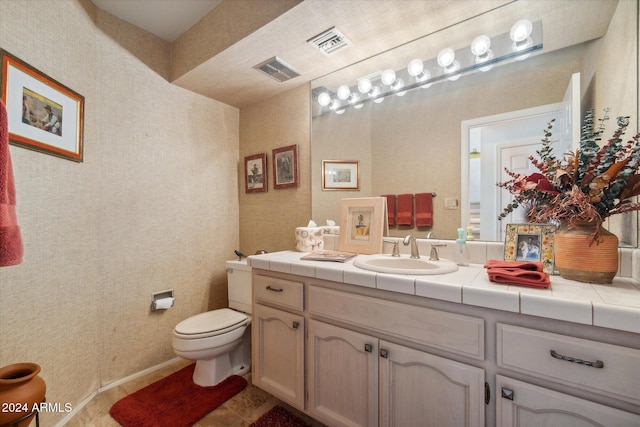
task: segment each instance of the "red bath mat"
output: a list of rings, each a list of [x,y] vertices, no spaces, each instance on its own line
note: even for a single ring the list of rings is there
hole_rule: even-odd
[[[249,426],[252,427],[311,427],[311,425],[306,423],[300,418],[292,414],[282,407],[280,406],[276,406],[263,415],[256,421]]]
[[[217,385],[209,387],[202,387],[193,383],[192,378],[195,364],[192,364],[164,378],[125,397],[114,404],[110,410],[110,415],[124,427],[143,427],[160,426],[185,427],[194,425],[200,419],[246,387],[248,381],[234,374]]]

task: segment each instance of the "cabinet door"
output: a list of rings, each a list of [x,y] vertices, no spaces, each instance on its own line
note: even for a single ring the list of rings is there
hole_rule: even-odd
[[[566,427],[606,426],[619,427],[640,425],[640,415],[633,414],[537,386],[509,378],[496,375],[496,415],[498,427],[520,426],[533,427],[559,426]]]
[[[381,341],[380,346],[380,426],[398,427],[415,426],[465,426],[472,427],[484,425],[484,370],[403,346]]]
[[[309,393],[308,408],[311,415],[330,426],[369,427],[378,425],[378,340],[373,337],[309,319],[308,330],[308,375]]]
[[[252,383],[295,407],[304,411],[304,317],[257,304],[253,305],[252,335]]]

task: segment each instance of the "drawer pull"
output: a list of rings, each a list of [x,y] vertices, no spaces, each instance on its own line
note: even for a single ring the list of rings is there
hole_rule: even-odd
[[[275,292],[283,292],[283,289],[281,288],[277,288],[273,287],[270,285],[266,286],[266,289]]]
[[[292,321],[292,326],[294,329],[298,329],[299,327],[299,322],[295,321],[293,323]]]
[[[379,353],[382,358],[388,358],[388,350],[384,349],[380,349]]]
[[[364,350],[369,353],[372,353],[373,347],[371,344],[366,343],[364,346]]]
[[[512,402],[514,398],[514,394],[513,390],[503,387],[501,390],[501,397],[508,400],[512,400]]]
[[[595,368],[603,368],[604,364],[602,361],[598,360],[595,362],[574,358],[569,356],[565,356],[558,353],[552,349],[550,351],[550,355],[554,358],[578,364]]]

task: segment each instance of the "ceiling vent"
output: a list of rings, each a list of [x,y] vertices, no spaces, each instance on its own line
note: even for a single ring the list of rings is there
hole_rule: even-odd
[[[284,82],[299,76],[302,74],[276,56],[252,67],[255,69],[280,82]]]
[[[336,53],[352,44],[343,34],[334,27],[331,28],[307,41],[307,42],[322,52],[324,55],[329,56]]]

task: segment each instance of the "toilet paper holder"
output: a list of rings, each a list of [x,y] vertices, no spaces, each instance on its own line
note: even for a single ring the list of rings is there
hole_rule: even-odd
[[[166,309],[170,307],[173,307],[174,303],[174,292],[173,288],[168,290],[152,293],[151,300],[152,298],[151,307],[151,311]]]

